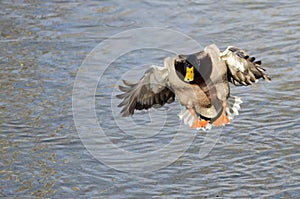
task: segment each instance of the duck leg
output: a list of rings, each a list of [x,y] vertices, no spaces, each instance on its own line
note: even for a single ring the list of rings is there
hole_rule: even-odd
[[[189,109],[189,110],[192,115],[194,118],[194,122],[191,127],[192,128],[202,128],[206,126],[209,122],[210,121],[204,120],[199,120],[197,114],[196,114],[194,109],[192,108]]]
[[[230,120],[226,115],[226,111],[225,113],[226,107],[226,100],[223,100],[222,107],[222,112],[221,114],[213,123],[214,126],[221,126],[229,123],[230,121]]]

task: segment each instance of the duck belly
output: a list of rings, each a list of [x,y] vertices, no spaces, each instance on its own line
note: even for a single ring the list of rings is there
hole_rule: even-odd
[[[188,109],[193,108],[197,114],[203,116],[207,118],[213,118],[217,116],[221,109],[221,102],[214,93],[206,93],[201,89],[197,86],[196,88],[190,89],[185,88],[180,91],[176,92],[176,96],[177,96],[179,102]]]

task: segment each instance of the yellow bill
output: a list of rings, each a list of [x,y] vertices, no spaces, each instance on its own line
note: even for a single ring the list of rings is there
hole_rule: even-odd
[[[192,66],[190,67],[186,67],[186,74],[184,80],[184,81],[189,82],[193,81],[194,79],[194,67]]]

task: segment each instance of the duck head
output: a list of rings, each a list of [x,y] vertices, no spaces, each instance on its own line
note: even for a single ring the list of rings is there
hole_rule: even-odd
[[[190,65],[186,63],[185,66],[185,72],[186,72],[185,76],[184,81],[189,82],[193,81],[194,79],[194,66]]]
[[[195,71],[194,71],[197,66],[199,65],[199,61],[196,56],[197,55],[192,54],[187,56],[185,66],[184,64],[185,76],[184,81],[189,82],[190,82],[194,81]]]

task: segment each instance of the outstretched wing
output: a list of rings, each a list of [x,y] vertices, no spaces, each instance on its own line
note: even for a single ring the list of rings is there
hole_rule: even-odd
[[[160,107],[166,103],[170,103],[174,101],[175,97],[174,91],[173,93],[168,86],[168,70],[166,67],[152,66],[145,72],[143,77],[136,83],[130,83],[127,81],[123,80],[124,86],[119,85],[119,89],[124,93],[117,95],[118,98],[122,99],[122,102],[117,107],[123,107],[121,113],[123,117],[129,116],[133,114],[135,109],[140,110],[144,109],[148,109],[152,107]]]
[[[261,67],[260,68],[261,62],[262,61],[255,61],[255,57],[250,57],[245,51],[233,46],[229,46],[224,52],[220,53],[220,59],[224,61],[225,61],[226,64],[228,68],[228,80],[234,84],[237,85],[250,85],[257,81],[257,79],[262,78],[266,80],[267,81],[271,81],[271,79],[264,71],[266,70]]]

